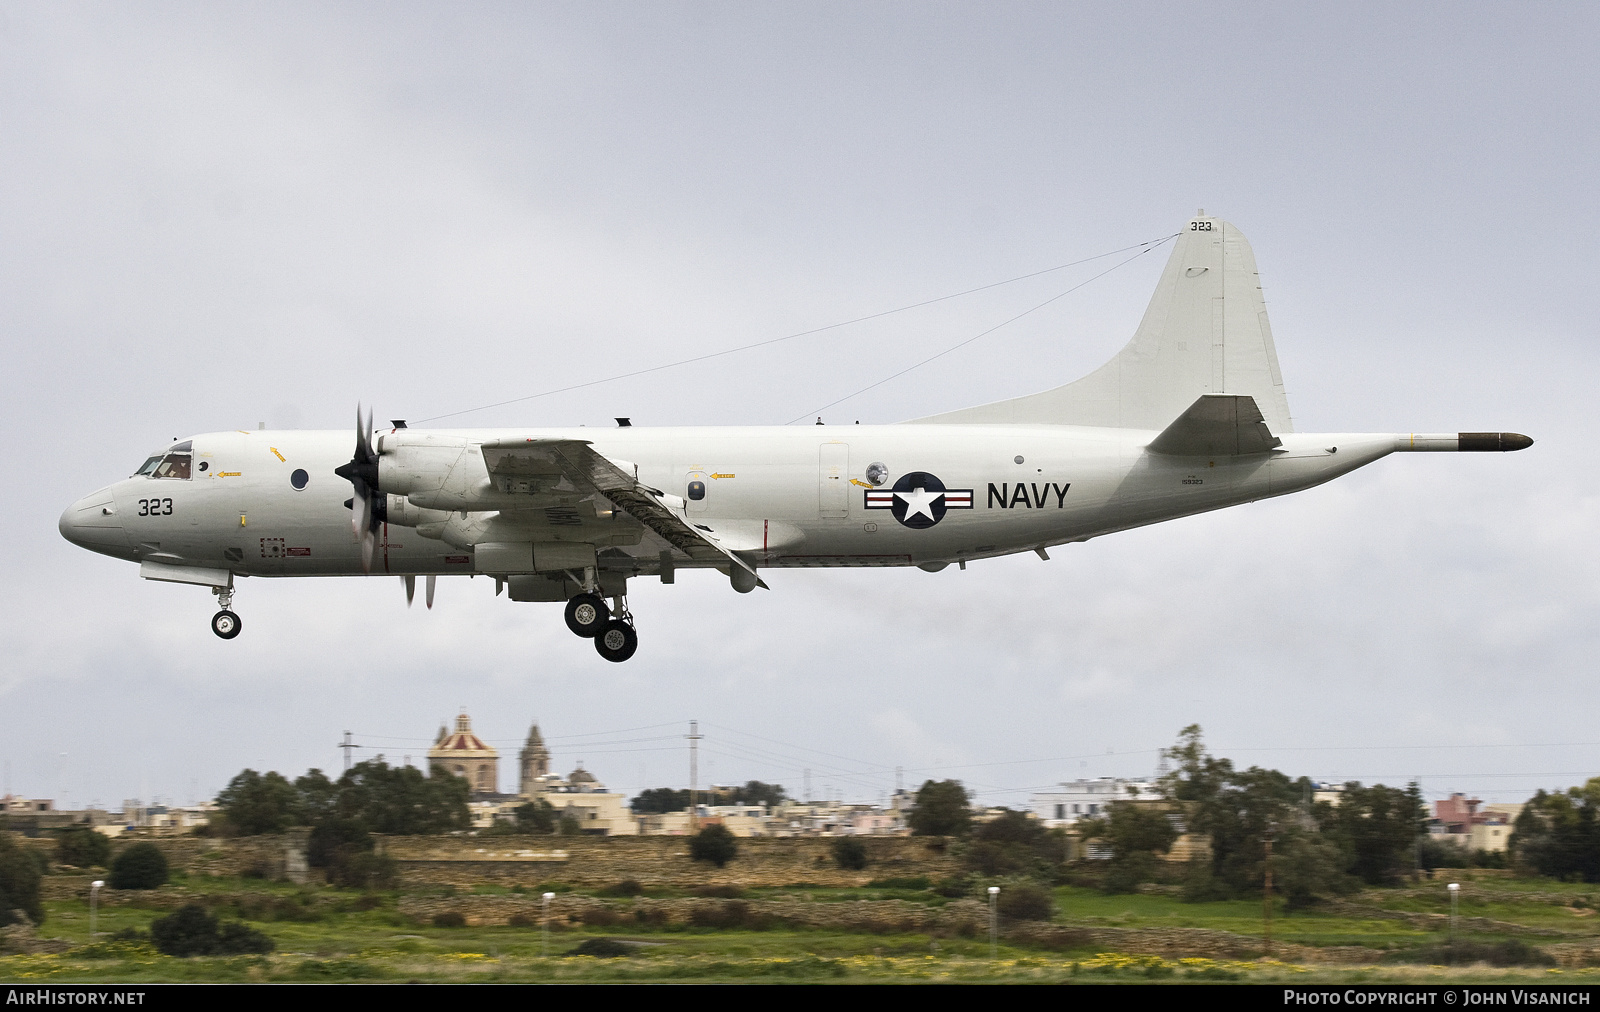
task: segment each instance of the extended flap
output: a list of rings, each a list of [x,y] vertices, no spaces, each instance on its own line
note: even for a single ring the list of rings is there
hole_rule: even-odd
[[[1267,452],[1281,445],[1281,440],[1270,431],[1253,397],[1247,395],[1204,394],[1174,421],[1147,447],[1151,452],[1180,456],[1232,456]]]

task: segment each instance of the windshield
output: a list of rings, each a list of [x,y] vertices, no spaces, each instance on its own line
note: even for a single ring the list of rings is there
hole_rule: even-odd
[[[182,479],[187,480],[191,478],[191,456],[186,453],[167,453],[153,471],[153,477],[160,478]]]
[[[163,460],[163,455],[159,454],[147,459],[141,467],[136,472],[135,476],[143,476],[153,474],[157,466]]]

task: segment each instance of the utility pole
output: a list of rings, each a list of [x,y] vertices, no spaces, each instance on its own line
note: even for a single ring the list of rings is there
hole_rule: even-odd
[[[689,803],[690,823],[691,832],[697,831],[698,825],[696,802],[698,767],[698,758],[697,754],[698,742],[703,736],[698,732],[698,724],[697,720],[691,720],[688,738],[690,743],[690,778],[691,782]]]
[[[344,771],[347,772],[351,769],[351,750],[362,747],[352,743],[351,740],[352,733],[347,730],[344,733],[344,738],[343,743],[336,747],[344,750]]]

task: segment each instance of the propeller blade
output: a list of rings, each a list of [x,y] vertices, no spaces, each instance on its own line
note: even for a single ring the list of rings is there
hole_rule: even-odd
[[[355,494],[352,501],[352,530],[356,539],[361,539],[370,531],[372,515],[370,495],[364,483],[355,481]]]
[[[404,586],[408,608],[412,604],[415,592],[415,575],[405,575],[401,577]]]
[[[361,550],[364,573],[370,573],[373,554],[377,540],[375,533],[369,530],[364,530],[361,535]]]
[[[426,607],[431,610],[433,606],[434,597],[436,582],[436,575],[428,574],[425,580],[425,599]]]

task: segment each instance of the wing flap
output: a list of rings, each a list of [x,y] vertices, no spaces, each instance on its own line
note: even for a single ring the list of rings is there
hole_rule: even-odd
[[[1205,394],[1200,397],[1147,446],[1151,452],[1179,456],[1233,456],[1267,452],[1281,445],[1281,440],[1270,431],[1253,397],[1247,395]]]
[[[563,479],[578,489],[595,492],[695,561],[732,565],[756,575],[754,567],[719,543],[712,531],[689,522],[680,506],[669,505],[667,494],[642,484],[632,475],[593,449],[588,441],[532,437],[484,442],[481,450],[492,477],[522,479]],[[757,585],[767,588],[757,575]]]

